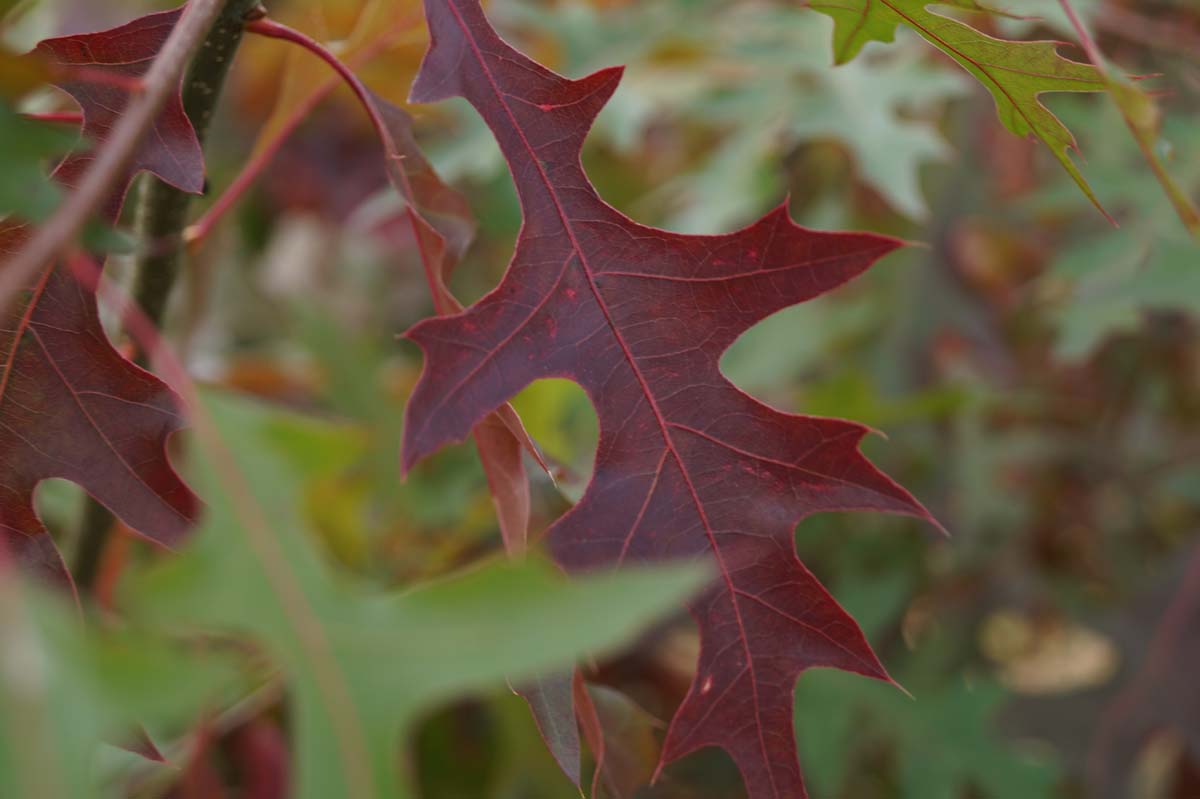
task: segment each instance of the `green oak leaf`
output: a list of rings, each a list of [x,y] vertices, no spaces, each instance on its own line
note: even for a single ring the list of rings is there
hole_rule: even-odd
[[[776,109],[779,127],[778,135],[792,143],[832,140],[842,143],[858,167],[862,180],[879,192],[892,207],[911,218],[924,218],[928,211],[918,179],[922,165],[946,159],[951,149],[927,117],[950,100],[965,94],[968,88],[960,75],[922,62],[912,49],[883,50],[867,63],[859,61],[831,70],[828,66],[830,54],[828,22],[795,9],[777,9],[755,14],[743,11],[737,44],[730,52],[731,62],[753,65],[753,76],[732,92],[707,105],[709,114],[715,119],[733,121],[754,116],[758,107]],[[759,147],[762,162],[770,156],[770,147]],[[702,196],[722,196],[716,185]],[[742,128],[743,134],[761,141],[764,137]],[[734,163],[744,171],[746,161],[735,158]]]
[[[1094,66],[1064,58],[1058,54],[1056,41],[1015,42],[990,37],[967,24],[928,10],[932,4],[972,11],[991,10],[971,0],[952,0],[936,3],[925,0],[815,0],[810,7],[834,19],[834,54],[838,65],[852,60],[869,41],[893,42],[898,26],[909,27],[975,77],[992,94],[1000,120],[1009,131],[1021,136],[1034,135],[1045,143],[1088,198],[1100,209],[1099,201],[1068,152],[1077,147],[1073,134],[1039,99],[1045,92],[1105,92],[1108,83]]]

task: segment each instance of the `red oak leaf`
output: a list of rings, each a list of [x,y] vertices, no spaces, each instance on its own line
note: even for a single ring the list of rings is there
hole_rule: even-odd
[[[702,747],[721,746],[733,756],[754,799],[804,797],[794,739],[792,702],[794,681],[807,668],[826,665],[889,680],[858,627],[796,557],[792,534],[797,521],[813,513],[840,510],[878,510],[931,518],[914,498],[871,465],[857,449],[868,429],[845,421],[790,415],[770,408],[738,390],[719,372],[719,356],[745,329],[782,308],[813,298],[855,277],[900,243],[874,235],[809,231],[794,224],[782,206],[744,230],[717,236],[680,235],[639,225],[604,203],[588,180],[579,161],[583,141],[595,117],[615,90],[622,70],[611,67],[576,81],[563,78],[522,55],[497,36],[476,0],[425,0],[431,44],[411,94],[416,103],[463,95],[490,125],[514,176],[525,219],[513,260],[499,287],[461,315],[424,320],[407,334],[424,350],[426,366],[408,407],[403,453],[406,468],[449,442],[463,440],[477,422],[537,378],[564,377],[580,383],[595,405],[601,426],[594,476],[583,498],[549,533],[549,545],[561,563],[572,570],[687,557],[710,557],[719,577],[691,607],[703,638],[697,676],[669,728],[663,754],[664,764]]]
[[[42,479],[63,478],[76,482],[135,530],[163,544],[172,544],[189,529],[197,511],[195,498],[172,469],[165,450],[166,437],[183,425],[179,399],[161,382],[120,355],[105,336],[99,321],[94,294],[78,283],[66,268],[46,269],[24,303],[10,309],[0,323],[0,459],[0,528],[10,548],[21,560],[39,570],[61,576],[65,570],[33,508],[33,490]]]
[[[387,160],[387,172],[392,185],[406,201],[405,213],[415,236],[436,310],[440,314],[452,314],[462,311],[462,306],[445,283],[475,234],[475,227],[466,198],[442,182],[419,148],[412,131],[412,118],[407,112],[366,91],[362,99],[376,120]],[[473,434],[506,548],[512,554],[522,553],[526,547],[530,513],[530,488],[522,457],[523,450],[528,452],[545,468],[540,455],[514,409],[506,404],[476,424]]]
[[[444,316],[464,310],[445,283],[474,235],[474,223],[464,197],[443,183],[420,149],[412,133],[412,118],[407,112],[367,92],[363,101],[378,121],[392,184],[406,201],[405,213],[415,235],[436,311]],[[521,453],[528,452],[545,469],[545,464],[512,405],[505,404],[474,426],[473,435],[507,552],[517,557],[526,549],[530,512],[530,488]],[[528,702],[539,730],[552,755],[574,784],[580,785],[580,744],[571,700],[572,676],[570,672],[537,677],[511,688]]]
[[[19,558],[36,569],[64,579],[67,574],[61,558],[34,511],[33,494],[39,481],[60,477],[78,483],[138,534],[165,545],[174,544],[190,527],[199,507],[196,498],[172,469],[166,453],[166,439],[183,425],[181,401],[165,384],[121,355],[108,340],[99,321],[93,289],[81,285],[64,265],[49,266],[20,299],[3,312],[0,327],[0,533]],[[60,86],[78,101],[83,110],[85,132],[95,144],[103,142],[128,99],[130,84],[145,72],[181,14],[179,10],[149,15],[112,30],[42,41],[35,51],[65,68]],[[199,143],[177,92],[172,95],[101,212],[106,222],[115,223],[132,179],[140,171],[150,171],[180,189],[197,192],[203,189],[204,165]],[[18,251],[31,229],[15,220],[0,220],[0,257]],[[89,155],[69,155],[52,174],[56,181],[70,186],[86,167]]]
[[[39,43],[33,53],[60,68],[63,76],[56,84],[75,99],[82,111],[84,136],[94,142],[104,141],[126,105],[137,82],[149,67],[182,13],[182,8],[141,17],[111,30],[47,39]],[[195,131],[184,110],[180,92],[173,92],[160,112],[153,129],[146,135],[127,167],[127,177],[115,186],[113,195],[105,205],[104,216],[111,220],[116,218],[132,177],[139,171],[149,171],[182,191],[198,193],[204,189],[205,171],[202,150]],[[86,168],[92,156],[82,153],[68,156],[55,172],[56,179],[70,187]]]

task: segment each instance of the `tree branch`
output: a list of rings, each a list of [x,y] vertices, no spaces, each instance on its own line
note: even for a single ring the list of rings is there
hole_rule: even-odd
[[[158,326],[162,323],[170,291],[179,273],[186,214],[193,196],[165,183],[152,175],[143,178],[136,219],[136,239],[141,245],[135,264],[134,297],[148,317]],[[246,0],[224,0],[228,10],[216,20],[189,68],[182,95],[184,109],[203,147],[209,125],[234,55],[242,39],[245,23]]]
[[[171,290],[179,273],[184,225],[191,196],[150,175],[142,180],[136,223],[136,237],[140,245],[135,264],[135,299],[147,318],[156,326],[161,326]],[[246,16],[256,3],[251,0],[220,0],[221,7],[188,69],[182,92],[184,109],[202,145],[234,55],[243,35]],[[106,546],[115,523],[112,512],[87,496],[80,521],[72,573],[81,592],[90,592],[98,576]],[[145,367],[149,359],[145,351],[139,348],[137,362]]]

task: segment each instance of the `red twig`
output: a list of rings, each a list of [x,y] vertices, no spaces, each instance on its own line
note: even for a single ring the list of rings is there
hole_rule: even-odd
[[[392,137],[384,120],[376,108],[371,93],[349,67],[338,59],[332,52],[315,40],[301,32],[269,19],[259,19],[246,25],[246,31],[263,36],[284,40],[301,46],[326,62],[351,89],[361,102],[378,134],[390,154],[395,151]]]
[[[258,148],[235,179],[213,205],[193,224],[184,231],[184,239],[189,245],[205,240],[228,213],[244,196],[273,160],[285,142],[321,102],[329,96],[342,82],[342,77],[335,75],[323,82],[295,108],[266,144]],[[349,63],[352,68],[359,68],[393,45],[395,39],[408,23],[403,21],[393,30],[381,36],[350,59]],[[253,22],[247,29],[254,31]]]
[[[386,158],[393,159],[399,157],[394,137],[380,113],[372,94],[352,70],[323,45],[299,31],[268,19],[253,21],[247,27],[247,31],[264,36],[284,40],[301,46],[326,62],[353,91],[368,115],[384,147]],[[440,313],[451,313],[462,309],[450,307],[450,303],[440,290],[439,281],[426,254],[422,251],[422,261],[436,309]],[[415,230],[417,226],[416,212],[412,205],[414,194],[407,175],[403,169],[390,170],[401,183],[406,199],[406,212]],[[421,236],[416,238],[420,246]]]
[[[39,113],[23,114],[26,118],[37,121],[60,124],[83,125],[83,117],[82,113],[76,112],[51,112],[49,113]]]
[[[405,198],[405,213],[414,231],[429,289],[438,314],[460,313],[462,306],[445,286],[440,266],[426,250],[425,238],[421,233],[422,226],[427,225],[416,208],[417,199],[408,174],[397,162],[403,155],[386,121],[381,114],[377,99],[347,65],[343,63],[329,50],[307,35],[271,20],[256,20],[246,27],[249,32],[290,42],[308,50],[330,65],[355,93],[370,118],[384,148],[388,173],[397,189]],[[507,429],[521,448],[530,453],[542,469],[550,473],[547,465],[523,427],[517,414],[506,404],[492,419]],[[475,427],[475,436],[491,491],[499,509],[502,504],[485,451],[489,448],[485,440],[487,421]],[[501,525],[506,545],[512,553],[523,550],[528,519],[520,524],[521,532],[510,534],[502,517]]]

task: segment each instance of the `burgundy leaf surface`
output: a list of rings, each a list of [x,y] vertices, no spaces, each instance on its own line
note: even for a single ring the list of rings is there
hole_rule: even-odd
[[[411,116],[405,111],[369,93],[365,98],[379,118],[390,180],[407,202],[406,213],[417,241],[436,311],[443,316],[460,312],[464,309],[445,283],[474,235],[474,222],[465,198],[441,181],[413,137]],[[515,557],[526,550],[531,506],[530,487],[522,456],[527,451],[544,468],[541,456],[512,405],[505,404],[474,426],[473,435],[507,552]],[[580,785],[580,744],[572,700],[572,673],[568,672],[542,676],[512,688],[528,702],[539,731],[552,755],[574,785]]]
[[[796,557],[792,534],[797,521],[815,512],[871,509],[930,518],[909,494],[873,467],[857,450],[867,428],[850,422],[784,414],[741,392],[719,372],[719,356],[744,331],[773,312],[824,293],[861,273],[900,243],[874,235],[809,231],[794,224],[782,206],[742,231],[716,236],[678,235],[635,223],[602,201],[583,172],[579,154],[591,123],[617,87],[621,69],[606,69],[579,80],[564,79],[509,47],[493,30],[476,0],[425,0],[431,43],[411,95],[419,103],[463,95],[492,128],[514,177],[525,219],[513,260],[499,287],[463,314],[423,321],[407,334],[425,352],[426,366],[408,407],[404,447],[406,468],[450,442],[464,440],[475,424],[535,379],[564,376],[582,385],[596,407],[601,429],[593,479],[580,503],[553,526],[548,541],[557,559],[571,571],[690,557],[711,558],[718,578],[690,608],[700,626],[702,645],[697,677],[669,729],[662,757],[665,764],[701,747],[722,746],[735,759],[753,799],[805,796],[794,745],[793,684],[803,669],[824,665],[889,680],[858,627]]]
[[[405,211],[417,242],[436,311],[440,314],[453,314],[462,311],[462,305],[449,290],[446,281],[474,236],[475,226],[466,199],[442,181],[419,148],[412,132],[412,118],[407,112],[367,92],[364,98],[379,121],[390,182],[406,201]],[[530,513],[530,490],[522,453],[527,451],[545,468],[540,455],[514,409],[506,404],[476,424],[473,433],[506,549],[515,555],[526,548]]]
[[[171,467],[164,447],[168,436],[183,425],[179,400],[163,383],[119,354],[107,339],[99,322],[94,294],[79,284],[65,267],[45,271],[25,302],[9,310],[0,324],[0,351],[4,358],[0,379],[0,528],[14,553],[41,570],[62,574],[62,564],[34,511],[33,492],[40,480],[63,477],[79,484],[133,529],[164,544],[172,544],[185,533],[196,513],[196,500]]]
[[[62,578],[67,572],[35,511],[32,497],[38,483],[47,478],[65,478],[81,485],[134,531],[161,544],[172,545],[188,530],[197,513],[198,501],[170,466],[166,452],[167,438],[183,425],[181,402],[162,382],[121,355],[108,340],[99,321],[94,291],[78,282],[66,265],[49,266],[25,292],[3,312],[0,327],[0,530],[17,556],[35,568]],[[149,15],[112,30],[45,40],[35,50],[66,68],[71,77],[60,84],[83,108],[84,130],[94,145],[104,141],[129,97],[128,81],[138,79],[147,69],[179,17],[179,10]],[[115,223],[132,179],[138,171],[150,171],[184,191],[201,191],[205,170],[199,144],[177,93],[173,93],[101,213],[106,222]],[[0,259],[18,250],[31,231],[17,220],[0,220]],[[53,178],[68,186],[87,168],[88,156],[74,153],[57,166]]]
[[[48,39],[39,43],[33,52],[63,69],[66,77],[56,84],[79,104],[84,119],[83,133],[92,142],[103,142],[130,99],[131,84],[144,75],[182,13],[182,8],[145,16],[110,30]],[[194,129],[184,111],[181,94],[176,91],[169,96],[152,129],[143,140],[127,167],[127,178],[118,183],[104,210],[106,218],[115,219],[132,177],[139,171],[149,171],[180,190],[195,193],[203,191],[205,172],[202,150]],[[56,169],[55,178],[71,186],[90,162],[90,155],[81,153],[70,156]]]

